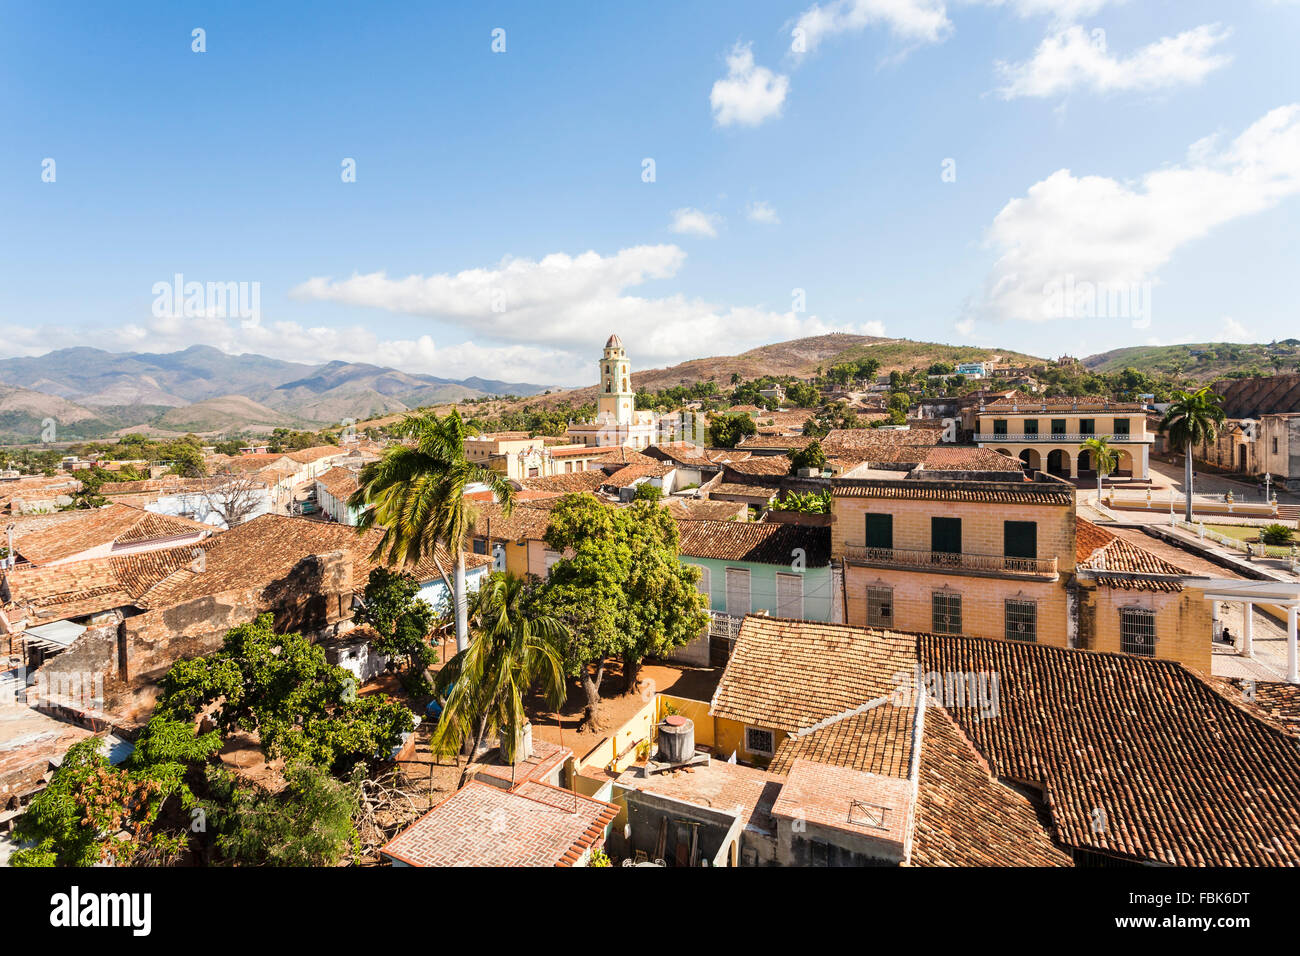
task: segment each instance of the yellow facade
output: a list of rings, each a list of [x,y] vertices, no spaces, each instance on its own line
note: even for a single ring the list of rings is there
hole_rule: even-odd
[[[1121,639],[1121,613],[1124,608],[1146,608],[1154,614],[1154,655],[1206,671],[1210,668],[1212,629],[1210,604],[1195,589],[1160,590],[1156,583],[1124,589],[1076,572],[1076,517],[1072,496],[1069,505],[883,497],[879,497],[833,496],[832,554],[841,564],[846,623],[928,633],[954,633],[987,638],[1031,640],[1052,646],[1119,652],[1128,650]],[[1037,553],[1033,560],[1005,557],[1005,522],[1034,523]],[[931,518],[960,518],[960,554],[936,551],[931,537]],[[891,540],[888,547],[868,547],[868,515],[890,515]],[[743,742],[743,728],[736,728],[727,743],[738,748]]]
[[[1084,581],[1080,590],[1081,606],[1079,646],[1096,651],[1123,652],[1121,624],[1122,611],[1126,608],[1142,608],[1154,612],[1155,657],[1175,660],[1208,674],[1211,670],[1212,607],[1199,590],[1187,589],[1175,592],[1108,588],[1104,583]]]
[[[1146,481],[1149,476],[1149,450],[1155,439],[1147,430],[1145,409],[1125,408],[1121,411],[1102,405],[1071,407],[1042,406],[1031,402],[1013,411],[1006,407],[989,406],[976,414],[975,439],[979,445],[1021,460],[1030,468],[1064,477],[1078,478],[1081,470],[1090,470],[1090,462],[1080,463],[1080,446],[1088,437],[1107,437],[1118,458],[1115,474]]]

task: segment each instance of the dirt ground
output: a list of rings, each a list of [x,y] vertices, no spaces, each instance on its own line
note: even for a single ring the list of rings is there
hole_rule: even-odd
[[[711,699],[721,676],[721,670],[664,664],[644,664],[639,672],[637,692],[624,694],[625,684],[620,663],[612,661],[607,667],[601,688],[600,729],[578,728],[585,709],[585,696],[577,678],[570,681],[566,702],[558,713],[547,709],[539,697],[533,696],[526,703],[534,734],[541,739],[564,745],[572,749],[577,757],[581,757],[639,710],[657,693],[668,693],[676,696],[707,701]]]

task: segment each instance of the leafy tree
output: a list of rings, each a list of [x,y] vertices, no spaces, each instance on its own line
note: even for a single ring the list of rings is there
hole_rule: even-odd
[[[354,820],[358,812],[361,777],[359,766],[346,781],[337,780],[310,763],[296,762],[285,770],[289,785],[281,793],[271,793],[259,787],[239,788],[225,768],[211,768],[209,779],[214,799],[212,816],[219,824],[215,845],[226,861],[238,865],[294,866],[335,866],[360,848]]]
[[[364,595],[364,603],[357,615],[358,620],[369,625],[379,635],[373,643],[375,649],[392,660],[404,662],[403,684],[411,694],[427,695],[432,686],[426,672],[437,660],[437,654],[427,639],[437,616],[433,607],[418,597],[421,585],[412,575],[378,567],[371,571]]]
[[[757,434],[757,427],[752,417],[745,413],[731,413],[713,417],[709,424],[707,433],[709,444],[714,447],[733,448],[745,437]]]
[[[826,467],[826,457],[819,441],[813,440],[801,450],[790,450],[791,465],[791,474],[797,474],[800,469],[809,468],[815,469],[819,473]]]
[[[858,361],[857,366],[857,377],[869,383],[875,380],[881,368],[881,363],[872,357]]]
[[[239,730],[257,731],[264,752],[270,757],[284,756],[288,762],[301,758],[337,772],[388,753],[415,724],[409,708],[382,695],[355,696],[355,678],[347,670],[328,664],[323,649],[298,633],[275,634],[269,613],[227,632],[221,649],[212,655],[175,662],[164,678],[155,713],[176,720],[193,720],[198,712],[216,703],[212,716],[223,735]]]
[[[825,438],[829,433],[830,429],[829,425],[823,423],[814,418],[807,418],[803,424],[802,429],[802,435],[820,439]]]
[[[177,444],[169,456],[173,461],[170,473],[186,477],[202,477],[206,471],[201,449],[187,444]]]
[[[382,459],[365,466],[359,477],[359,489],[349,498],[349,506],[359,509],[358,534],[379,526],[384,531],[372,557],[390,565],[416,565],[426,555],[436,556],[436,544],[443,543],[455,562],[451,591],[455,600],[457,649],[462,652],[468,644],[464,549],[474,514],[465,493],[469,484],[486,484],[508,516],[515,502],[515,489],[504,475],[466,457],[464,445],[468,432],[458,413],[454,410],[442,418],[433,413],[405,417],[401,432],[414,443],[388,447]]]
[[[166,802],[175,797],[183,809],[189,809],[196,800],[185,779],[191,763],[207,759],[221,745],[216,733],[198,735],[191,724],[154,716],[142,734],[137,749],[124,767],[112,767],[104,754],[102,738],[91,737],[72,745],[46,789],[36,796],[17,823],[16,835],[20,842],[34,844],[17,851],[10,860],[14,866],[90,866],[99,863],[122,865],[165,862],[176,857],[187,845],[188,834],[171,832],[158,824]]]
[[[1175,392],[1174,398],[1158,426],[1159,432],[1168,435],[1172,445],[1183,448],[1185,455],[1185,520],[1190,523],[1193,519],[1193,505],[1192,500],[1194,476],[1193,449],[1196,445],[1216,440],[1219,429],[1227,419],[1221,405],[1222,399],[1207,386],[1192,392],[1180,390]]]
[[[658,502],[664,496],[661,487],[651,484],[648,480],[637,485],[635,492],[635,500],[642,501]]]
[[[500,734],[503,757],[512,762],[526,720],[523,699],[534,685],[539,685],[549,708],[558,709],[565,700],[563,654],[570,632],[559,620],[538,609],[533,588],[522,579],[506,572],[493,572],[474,594],[474,638],[469,647],[452,658],[437,676],[436,692],[446,702],[430,745],[435,752],[455,753],[471,735],[475,735],[470,759],[479,751],[488,732]],[[469,771],[468,763],[459,784],[463,786]]]
[[[622,658],[627,692],[635,692],[637,673],[643,659],[689,643],[709,621],[703,597],[696,588],[700,571],[679,561],[677,525],[667,510],[642,501],[621,509],[608,508],[589,495],[569,495],[553,510],[545,541],[551,549],[572,555],[555,563],[542,591],[542,607],[568,625],[572,635],[566,646],[565,666],[570,674],[580,677],[586,700],[585,725],[600,728],[599,693],[608,657]]]

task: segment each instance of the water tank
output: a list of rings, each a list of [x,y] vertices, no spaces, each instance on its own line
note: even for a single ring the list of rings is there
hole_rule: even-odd
[[[679,715],[669,715],[658,726],[658,760],[663,763],[683,763],[691,759],[695,752],[693,720]]]

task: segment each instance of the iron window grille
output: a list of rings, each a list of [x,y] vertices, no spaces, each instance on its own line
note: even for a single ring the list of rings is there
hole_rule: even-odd
[[[1036,615],[1037,607],[1036,602],[1032,601],[1008,599],[1005,603],[1005,622],[1007,639],[1025,642],[1036,642]]]
[[[875,586],[867,588],[867,626],[892,628],[894,624],[893,605],[893,589],[888,587],[880,587]]]
[[[948,591],[936,591],[932,593],[933,631],[938,634],[962,634],[962,605],[960,593]]]
[[[1124,608],[1120,610],[1121,640],[1121,651],[1130,654],[1151,657],[1155,655],[1156,632],[1154,611],[1144,608]]]
[[[755,728],[746,728],[746,750],[751,753],[770,756],[774,753],[774,740],[772,731]]]

